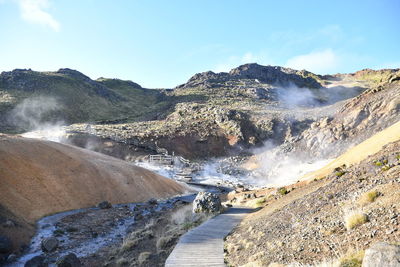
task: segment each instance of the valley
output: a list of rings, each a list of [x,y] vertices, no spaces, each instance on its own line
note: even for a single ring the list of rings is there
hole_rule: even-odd
[[[398,185],[399,149],[400,69],[364,70],[349,74],[321,75],[282,67],[245,64],[226,72],[216,73],[210,71],[196,74],[185,83],[172,89],[146,89],[131,81],[101,78],[94,80],[75,70],[64,69],[54,72],[39,72],[21,69],[0,73],[0,173],[1,235],[11,239],[12,247],[5,252],[3,262],[11,266],[21,266],[34,256],[43,255],[42,261],[54,265],[58,259],[72,252],[87,266],[162,266],[182,234],[209,218],[191,215],[191,200],[187,198],[200,190],[220,194],[225,206],[245,206],[261,209],[248,216],[225,238],[225,262],[230,266],[268,266],[273,263],[303,265],[340,260],[350,251],[363,252],[376,242],[398,243]],[[369,222],[353,228],[346,227],[345,217],[352,210],[366,215]],[[41,240],[54,236],[62,243],[55,251],[43,253]],[[355,204],[362,195],[370,191],[379,192],[379,197],[366,204]],[[176,223],[173,218],[178,210],[186,210],[182,220]],[[95,206],[105,201],[113,205],[110,209],[102,209]],[[169,164],[158,164],[151,159],[155,156],[165,159]],[[161,247],[158,241],[161,237],[169,241]],[[166,225],[166,230],[157,225],[157,221]]]

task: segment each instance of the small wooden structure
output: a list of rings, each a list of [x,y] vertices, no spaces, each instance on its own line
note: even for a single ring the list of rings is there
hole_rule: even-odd
[[[167,165],[173,165],[174,161],[174,157],[169,155],[162,155],[158,154],[160,155],[150,155],[149,162],[154,164]]]

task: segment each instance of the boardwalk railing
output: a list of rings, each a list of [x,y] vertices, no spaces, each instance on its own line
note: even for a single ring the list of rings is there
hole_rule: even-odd
[[[173,160],[174,162],[173,156],[167,155],[150,155],[150,160],[149,158],[150,163],[160,164],[167,165],[173,165]]]

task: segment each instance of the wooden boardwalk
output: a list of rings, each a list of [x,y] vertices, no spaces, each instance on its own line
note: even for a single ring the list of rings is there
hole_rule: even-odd
[[[224,253],[223,249],[224,241],[224,237],[229,234],[232,229],[240,222],[245,215],[253,211],[253,209],[245,208],[231,208],[223,214],[218,215],[183,235],[174,249],[167,259],[165,266],[168,267],[194,266],[198,267],[205,266],[226,266],[224,262]]]

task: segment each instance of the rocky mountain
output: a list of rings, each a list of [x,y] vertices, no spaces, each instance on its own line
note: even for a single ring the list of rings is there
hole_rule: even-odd
[[[250,64],[245,64],[233,69],[228,73],[223,72],[219,73],[215,73],[211,71],[199,73],[190,78],[187,83],[177,86],[177,88],[191,88],[196,87],[209,88],[220,87],[220,85],[225,83],[243,80],[257,80],[259,83],[275,85],[279,85],[283,87],[292,85],[293,84],[298,87],[319,88],[321,87],[322,77],[304,70],[300,71],[295,70],[278,66],[264,66],[254,63]]]
[[[360,142],[380,130],[395,122],[399,111],[397,103],[399,95],[399,70],[384,70],[378,71],[366,70],[351,74],[341,74],[330,76],[319,76],[306,71],[298,71],[280,67],[262,66],[255,64],[246,64],[226,73],[207,72],[194,75],[188,82],[165,94],[178,102],[158,120],[117,124],[90,124],[78,124],[68,127],[72,137],[95,136],[121,143],[127,144],[133,148],[132,155],[137,151],[155,151],[155,143],[171,152],[193,159],[232,155],[261,146],[268,142],[278,145],[283,144],[282,151],[299,151],[310,148],[310,156],[317,156],[320,152],[327,156],[337,156],[350,145]],[[342,148],[319,149],[337,145]]]

